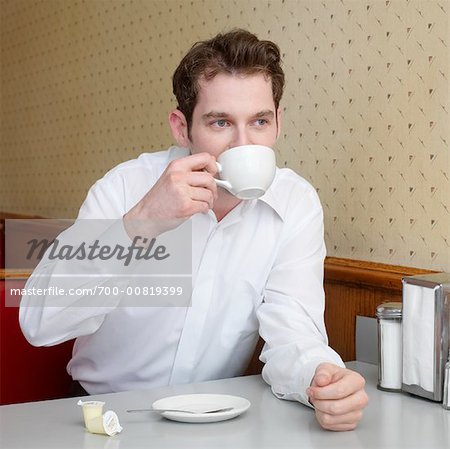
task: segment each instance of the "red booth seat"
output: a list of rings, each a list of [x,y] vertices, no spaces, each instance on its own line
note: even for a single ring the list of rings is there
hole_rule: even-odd
[[[5,302],[7,289],[14,288],[23,288],[26,279],[5,279],[4,273],[0,270],[0,297],[1,301],[0,314],[0,405],[7,404],[59,398],[67,396],[71,380],[66,371],[66,366],[71,357],[73,340],[53,347],[36,348],[29,344],[24,337],[19,326],[18,315],[18,307],[9,307],[10,301]]]

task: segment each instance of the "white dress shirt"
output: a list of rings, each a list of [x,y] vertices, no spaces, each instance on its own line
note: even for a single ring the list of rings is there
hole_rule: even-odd
[[[243,374],[253,353],[260,334],[266,343],[260,357],[264,363],[263,376],[278,397],[300,401],[309,405],[305,390],[309,386],[317,364],[325,361],[344,366],[339,355],[328,346],[324,322],[323,262],[325,255],[322,209],[316,192],[309,183],[289,169],[277,169],[275,180],[265,195],[256,200],[243,201],[218,223],[213,211],[192,216],[193,244],[191,307],[122,307],[118,305],[105,307],[55,306],[53,297],[40,298],[42,307],[27,307],[37,299],[25,295],[21,300],[20,323],[25,336],[31,344],[49,346],[77,337],[67,371],[91,394],[137,389],[146,389],[165,385],[231,377]],[[109,172],[91,188],[77,218],[98,218],[119,219],[142,198],[158,179],[171,160],[188,155],[187,149],[172,147],[167,151],[143,154],[136,159],[121,164]],[[32,275],[25,288],[51,286],[52,278],[43,278]],[[55,273],[55,261],[43,260],[34,273]],[[83,298],[72,297],[73,306]],[[122,228],[123,240],[129,239]]]

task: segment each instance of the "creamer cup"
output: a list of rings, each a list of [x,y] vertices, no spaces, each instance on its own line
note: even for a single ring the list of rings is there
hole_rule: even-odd
[[[98,417],[101,417],[103,412],[103,407],[105,404],[105,402],[99,401],[88,401],[82,402],[84,401],[79,400],[77,404],[82,407],[85,425],[88,428],[88,421]]]
[[[121,432],[123,429],[120,425],[118,417],[116,413],[110,410],[105,412],[102,416],[98,416],[92,419],[87,422],[87,428],[89,432],[97,434],[103,434],[111,436]]]

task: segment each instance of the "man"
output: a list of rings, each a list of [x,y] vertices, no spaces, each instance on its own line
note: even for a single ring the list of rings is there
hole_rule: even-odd
[[[145,231],[149,237],[158,236],[190,220],[193,227],[193,286],[191,307],[153,307],[132,309],[124,307],[74,307],[84,298],[73,298],[67,307],[26,307],[32,299],[24,296],[20,313],[20,322],[25,335],[33,345],[51,345],[76,337],[73,357],[68,366],[69,373],[91,394],[235,376],[243,373],[254,350],[259,332],[266,344],[261,355],[264,365],[263,376],[278,397],[314,406],[318,422],[328,430],[350,430],[358,424],[367,401],[363,377],[345,368],[339,356],[328,347],[323,320],[323,261],[325,256],[322,209],[315,191],[307,182],[288,169],[278,169],[273,183],[265,195],[256,200],[242,201],[217,186],[214,180],[217,171],[215,159],[229,148],[247,144],[258,144],[273,147],[280,133],[281,119],[280,104],[284,83],[278,47],[273,42],[259,40],[249,32],[236,30],[194,45],[173,74],[173,89],[179,105],[169,116],[170,129],[178,145],[164,152],[141,155],[138,159],[119,165],[93,186],[79,213],[79,218],[122,218],[123,234],[129,241],[143,233],[137,224],[145,220]],[[37,268],[36,273],[53,273],[54,264],[45,259]],[[34,275],[29,282],[29,286],[42,286]],[[43,305],[52,305],[52,298],[44,298]]]

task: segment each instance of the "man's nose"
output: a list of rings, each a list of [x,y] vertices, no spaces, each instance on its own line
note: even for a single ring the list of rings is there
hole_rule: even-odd
[[[232,141],[230,143],[230,148],[233,147],[247,145],[252,144],[252,140],[250,136],[250,134],[248,130],[244,128],[236,128]]]

